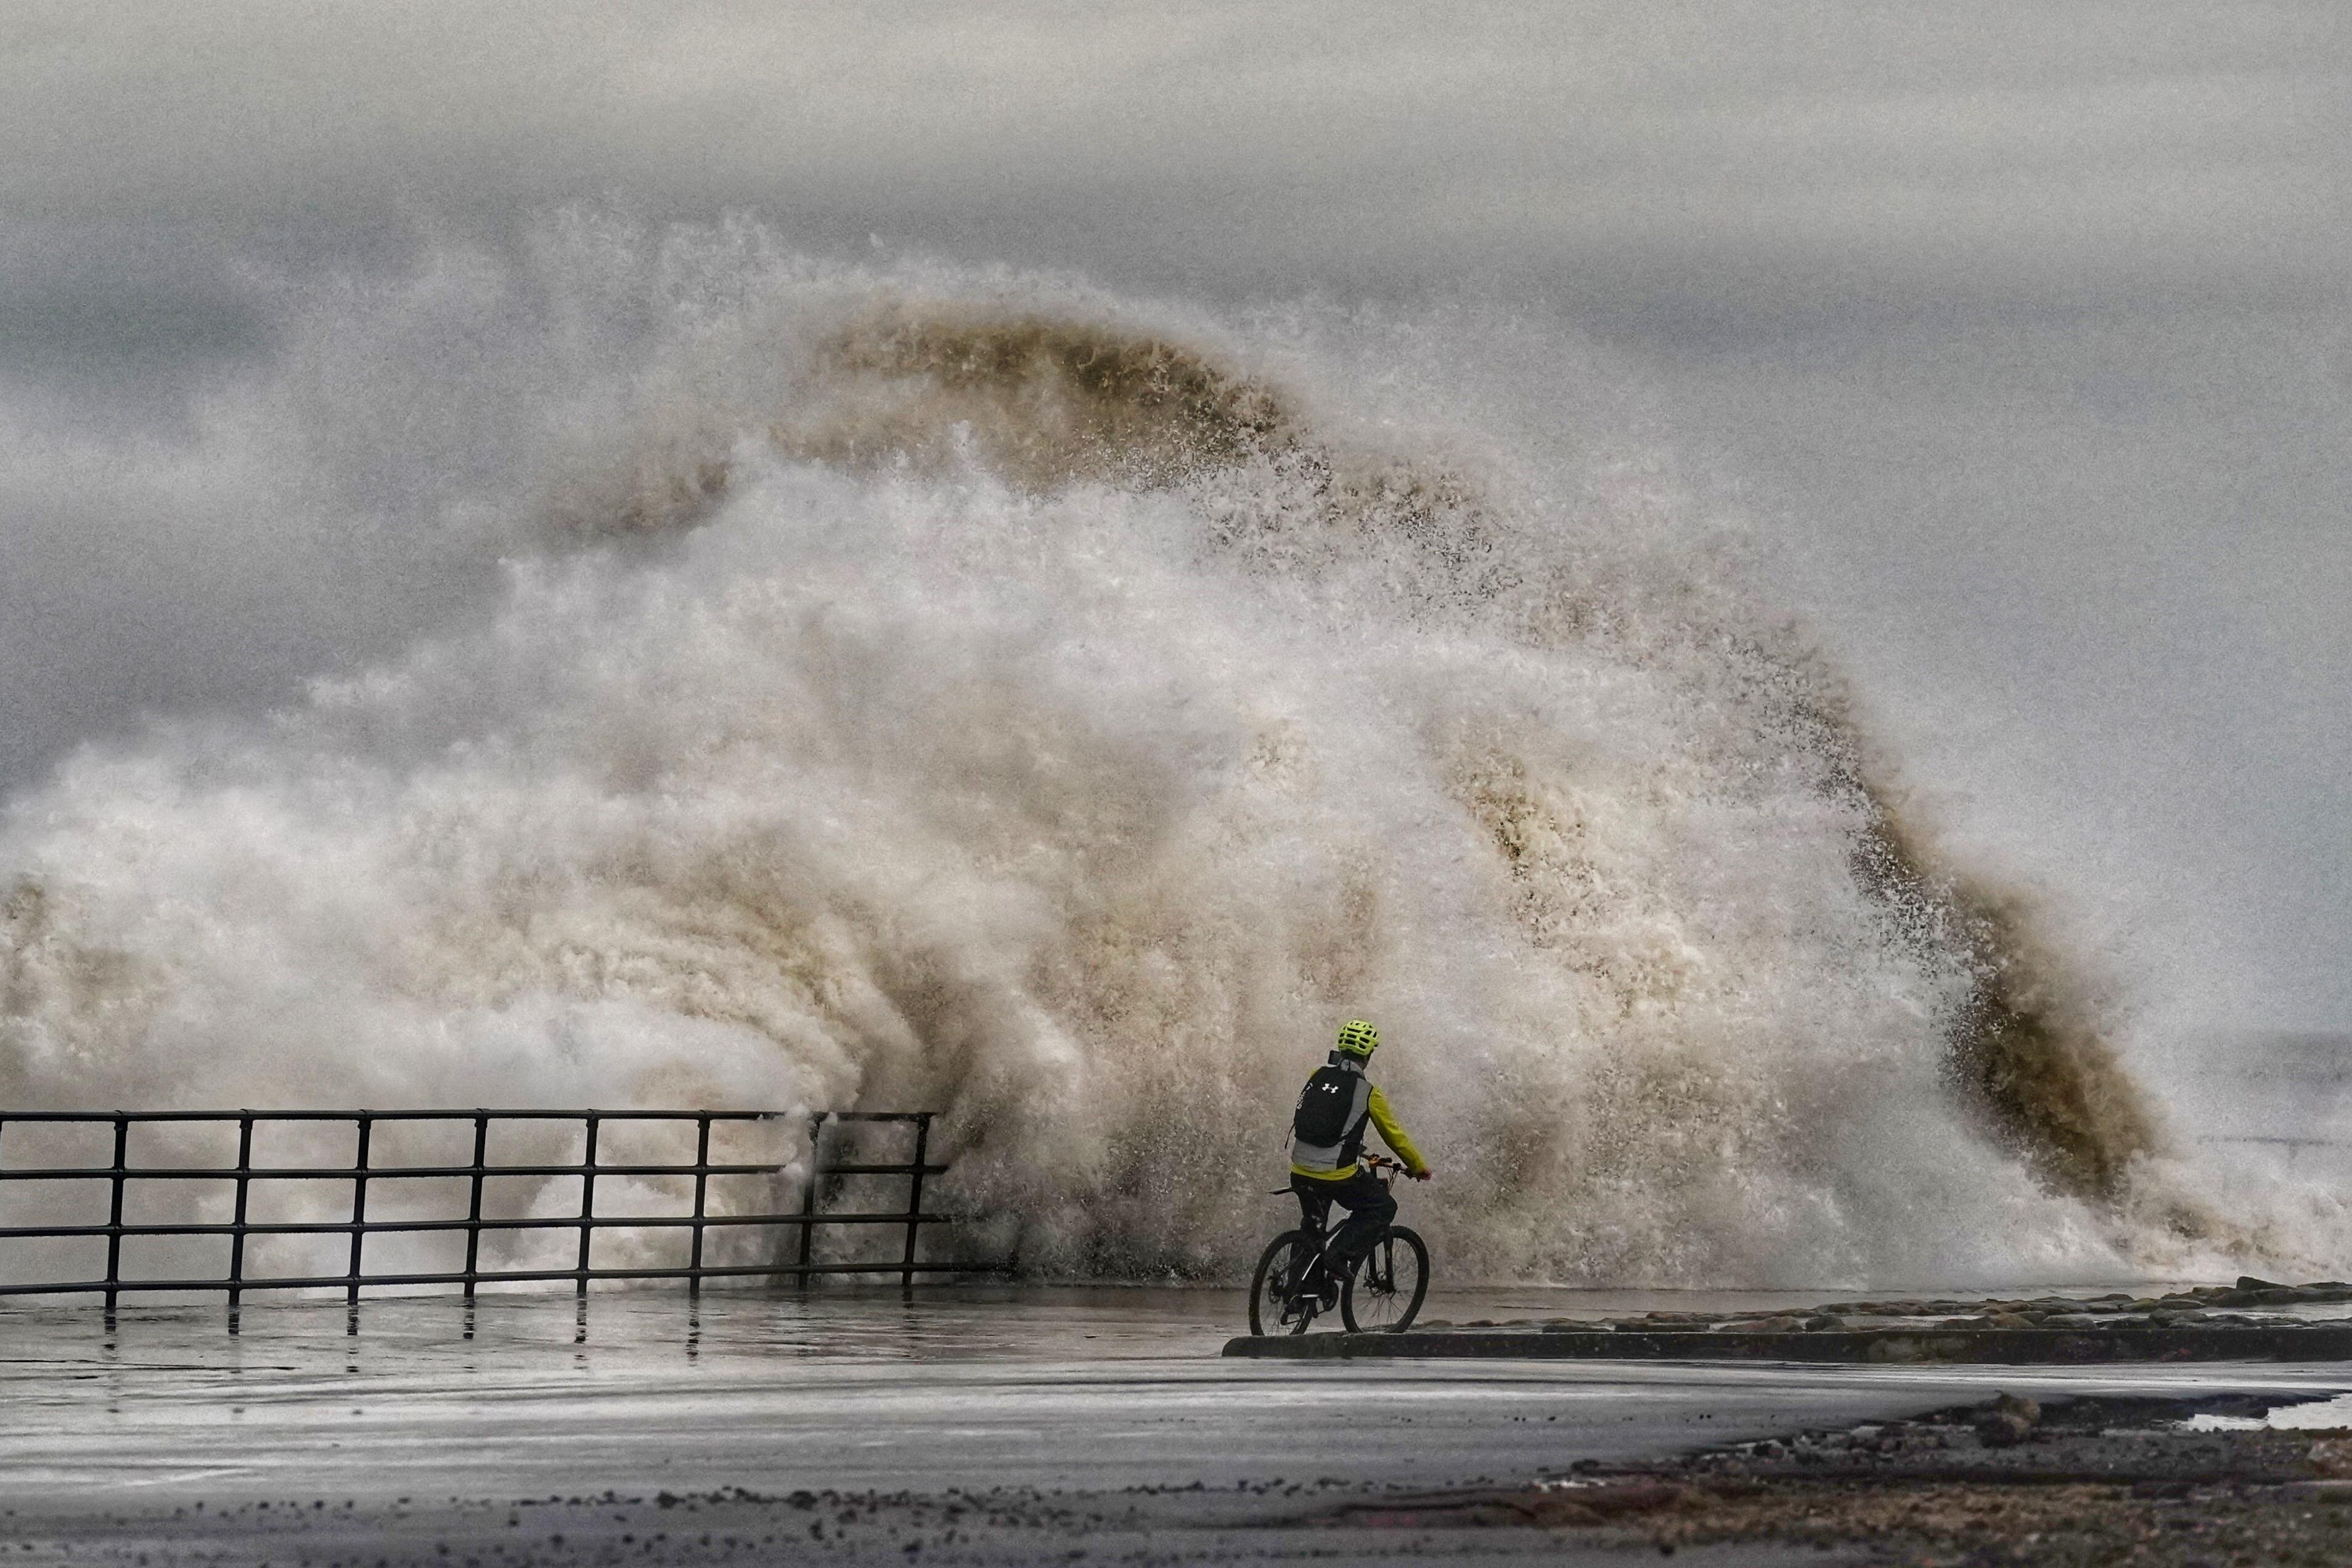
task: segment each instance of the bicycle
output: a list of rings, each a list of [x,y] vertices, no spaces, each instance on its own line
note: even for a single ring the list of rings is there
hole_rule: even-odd
[[[1321,1213],[1302,1212],[1302,1227],[1279,1234],[1262,1252],[1252,1279],[1248,1323],[1253,1336],[1276,1331],[1302,1334],[1317,1316],[1337,1308],[1348,1331],[1399,1333],[1410,1326],[1423,1304],[1428,1286],[1428,1253],[1423,1239],[1412,1229],[1392,1224],[1382,1231],[1360,1262],[1335,1282],[1325,1276],[1315,1294],[1295,1297],[1295,1285],[1320,1265],[1337,1226],[1330,1223],[1330,1201],[1307,1199],[1320,1205]],[[1386,1172],[1405,1173],[1402,1163],[1370,1154],[1361,1163],[1389,1186],[1394,1180]]]

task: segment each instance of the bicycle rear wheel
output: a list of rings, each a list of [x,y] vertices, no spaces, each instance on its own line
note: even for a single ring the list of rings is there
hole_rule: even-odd
[[[1299,1311],[1296,1322],[1286,1325],[1282,1321],[1286,1304],[1300,1263],[1312,1256],[1312,1244],[1304,1231],[1293,1230],[1278,1235],[1264,1250],[1256,1265],[1251,1284],[1248,1313],[1251,1334],[1304,1333],[1316,1310],[1312,1300]]]
[[[1423,1304],[1428,1286],[1428,1252],[1420,1237],[1408,1227],[1393,1226],[1384,1231],[1358,1266],[1349,1271],[1340,1297],[1341,1318],[1348,1331],[1364,1332],[1399,1332],[1410,1326]]]

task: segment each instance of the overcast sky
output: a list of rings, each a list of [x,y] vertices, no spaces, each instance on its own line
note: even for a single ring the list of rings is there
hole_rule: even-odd
[[[1820,3],[1115,5],[99,3],[0,7],[0,410],[17,430],[179,441],[193,389],[268,360],[277,326],[257,277],[399,272],[436,241],[508,245],[533,215],[571,201],[609,202],[654,221],[750,210],[818,254],[887,248],[1076,270],[1116,288],[1230,304],[1304,292],[1419,301],[1465,291],[1592,340],[1642,385],[1685,459],[1753,512],[1923,779],[1947,793],[1961,836],[2077,900],[2085,923],[2162,960],[2165,1017],[2189,1027],[2352,1027],[2352,314],[2347,309],[2352,6],[2313,4]],[[163,712],[267,700],[229,658],[201,658],[223,601],[179,593],[170,573],[113,571],[104,510],[65,509],[0,473],[0,789],[22,787],[71,742]],[[91,627],[176,626],[143,642]]]

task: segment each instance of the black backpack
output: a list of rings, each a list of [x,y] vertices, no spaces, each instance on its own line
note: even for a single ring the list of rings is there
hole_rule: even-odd
[[[1294,1117],[1294,1134],[1298,1141],[1316,1148],[1340,1145],[1347,1136],[1355,1106],[1357,1086],[1362,1082],[1362,1074],[1334,1064],[1322,1067],[1312,1075],[1302,1091]]]

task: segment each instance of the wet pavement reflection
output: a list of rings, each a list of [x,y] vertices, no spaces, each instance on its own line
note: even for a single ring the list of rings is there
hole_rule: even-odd
[[[1223,1485],[1287,1475],[1432,1485],[1551,1474],[1581,1458],[1624,1458],[1811,1425],[1886,1418],[2003,1388],[2299,1390],[2352,1386],[2341,1367],[1906,1368],[1543,1363],[1318,1365],[1233,1362],[1217,1354],[1243,1315],[1239,1291],[971,1287],[797,1293],[635,1291],[362,1300],[246,1306],[231,1332],[220,1305],[142,1306],[108,1322],[94,1307],[0,1312],[0,1505],[23,1506],[62,1494],[166,1497],[524,1497],[595,1489],[1067,1487]],[[1434,1295],[1430,1312],[1463,1321],[1666,1306],[1770,1307],[1775,1294],[1499,1290]]]

